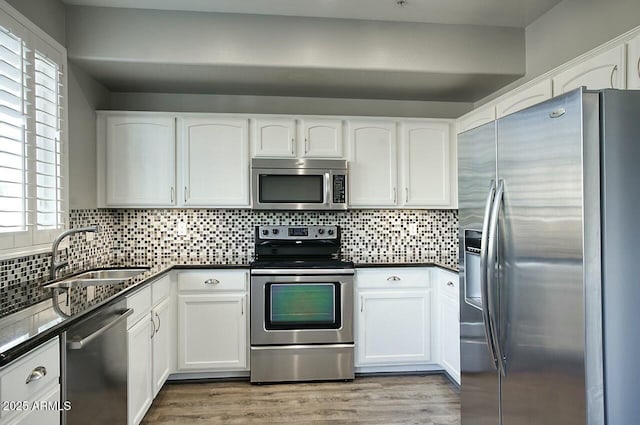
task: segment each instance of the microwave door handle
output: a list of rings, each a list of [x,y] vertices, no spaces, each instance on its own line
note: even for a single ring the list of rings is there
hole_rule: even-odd
[[[324,174],[324,188],[325,192],[324,197],[324,203],[325,205],[329,205],[331,197],[330,186],[329,182],[330,180],[330,172],[329,174],[328,172]]]

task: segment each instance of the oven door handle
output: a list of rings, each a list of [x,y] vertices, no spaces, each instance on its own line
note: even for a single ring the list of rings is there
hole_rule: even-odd
[[[303,268],[297,269],[255,269],[251,269],[251,275],[280,275],[288,281],[294,276],[306,277],[307,276],[311,277],[315,275],[330,276],[336,276],[349,275],[353,276],[355,272],[354,269],[301,269]]]

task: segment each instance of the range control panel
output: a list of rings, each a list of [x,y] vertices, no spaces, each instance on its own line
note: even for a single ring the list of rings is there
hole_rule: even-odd
[[[339,227],[334,225],[329,225],[325,226],[257,226],[257,238],[264,240],[312,240],[321,239],[334,240],[339,238]]]

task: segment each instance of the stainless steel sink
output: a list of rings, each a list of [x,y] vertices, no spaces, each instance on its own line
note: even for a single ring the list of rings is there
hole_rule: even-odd
[[[108,269],[90,270],[46,286],[46,288],[58,288],[67,289],[77,287],[97,286],[102,285],[122,283],[128,279],[136,276],[148,270],[148,268],[114,268]]]
[[[135,276],[144,272],[148,270],[147,268],[116,268],[112,269],[105,269],[88,271],[80,274],[73,277],[74,279],[87,280],[125,280]]]

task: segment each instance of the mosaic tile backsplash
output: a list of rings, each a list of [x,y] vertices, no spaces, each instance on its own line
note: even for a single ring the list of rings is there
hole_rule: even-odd
[[[41,284],[49,279],[51,255],[49,252],[0,261],[0,317],[4,316],[50,297],[50,292],[42,289]],[[81,210],[70,213],[70,227],[74,228],[97,224],[101,227],[101,231],[95,234],[94,240],[86,243],[84,234],[77,234],[68,238],[68,248],[60,250],[59,260],[68,259],[70,266],[60,271],[64,274],[107,263],[111,260],[113,254],[111,250],[115,240],[115,224],[113,210]]]
[[[435,262],[456,268],[458,263],[458,219],[456,210],[353,210],[342,212],[280,212],[241,210],[183,209],[139,209],[133,210],[72,210],[70,216],[70,223],[73,228],[96,224],[102,227],[92,242],[86,242],[83,234],[71,237],[69,249],[61,253],[69,258],[70,267],[65,273],[97,266],[112,264],[122,265],[143,264],[152,265],[161,262],[190,263],[243,264],[253,260],[254,225],[332,225],[342,226],[343,258],[359,263],[394,263]],[[48,280],[50,253],[0,261],[0,317],[4,316],[48,297],[49,293],[41,289],[41,283]],[[187,235],[178,235],[178,225],[181,221],[187,224]],[[419,232],[416,236],[409,236],[409,226],[414,222]]]

